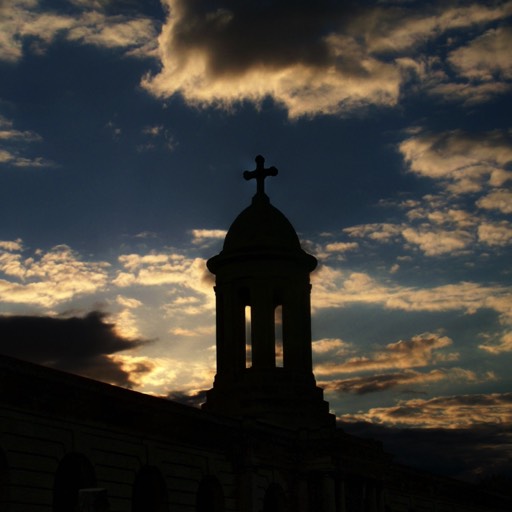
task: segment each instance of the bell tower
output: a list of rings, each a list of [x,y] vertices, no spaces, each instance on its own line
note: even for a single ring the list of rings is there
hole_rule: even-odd
[[[243,172],[246,180],[256,179],[257,191],[250,206],[240,213],[228,230],[221,253],[207,260],[208,269],[216,276],[217,358],[217,371],[213,388],[208,391],[204,409],[232,416],[251,418],[290,428],[314,428],[334,426],[334,416],[330,414],[321,388],[317,387],[312,368],[310,293],[311,289],[309,274],[316,268],[317,260],[302,249],[296,232],[286,217],[272,205],[264,190],[265,178],[279,174],[275,167],[265,168],[263,156],[256,156],[256,170]],[[281,319],[276,314],[276,310],[281,310]]]

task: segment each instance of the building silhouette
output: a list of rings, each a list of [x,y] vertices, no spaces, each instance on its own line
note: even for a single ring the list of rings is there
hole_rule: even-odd
[[[376,442],[349,435],[337,426],[313,374],[309,275],[318,262],[301,248],[295,229],[281,212],[271,204],[264,190],[265,177],[277,175],[277,168],[265,168],[263,157],[256,157],[256,170],[243,175],[257,181],[257,191],[250,206],[240,213],[228,230],[222,251],[206,263],[216,278],[217,344],[217,374],[201,410],[165,399],[149,396],[4,356],[0,357],[0,512],[21,512],[359,512],[503,512],[512,509],[512,503],[501,495],[485,492],[472,485],[401,466]]]

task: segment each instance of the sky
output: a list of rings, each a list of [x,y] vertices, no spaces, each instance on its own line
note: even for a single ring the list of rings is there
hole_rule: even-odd
[[[512,277],[511,270],[512,218],[512,1],[440,1],[171,0],[0,0],[0,353],[144,392],[198,405],[215,376],[215,327],[213,279],[204,262],[220,251],[227,228],[255,193],[255,183],[243,181],[242,171],[255,169],[254,157],[260,153],[280,174],[266,180],[267,195],[295,226],[304,248],[320,260],[311,278],[314,370],[333,412],[348,432],[376,437],[403,462],[470,480],[510,472],[512,409]]]

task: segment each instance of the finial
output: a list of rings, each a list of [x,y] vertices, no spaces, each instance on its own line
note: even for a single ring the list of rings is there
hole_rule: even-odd
[[[264,164],[265,160],[263,156],[259,155],[255,158],[256,165],[256,169],[252,171],[244,171],[243,175],[245,180],[256,179],[257,185],[257,195],[265,195],[264,186],[264,181],[266,177],[271,176],[276,176],[278,173],[278,169],[273,166],[269,168],[264,168]]]

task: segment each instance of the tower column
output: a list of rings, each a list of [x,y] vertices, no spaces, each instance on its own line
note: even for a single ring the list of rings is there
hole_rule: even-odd
[[[230,380],[235,379],[245,370],[245,306],[236,290],[236,287],[230,284],[225,284],[222,288],[217,285],[216,290],[217,334],[217,377],[222,380],[226,378]]]
[[[310,288],[309,281],[293,287],[287,291],[283,305],[283,338],[284,366],[288,369],[300,373],[310,374],[312,369],[311,328],[310,305]]]

